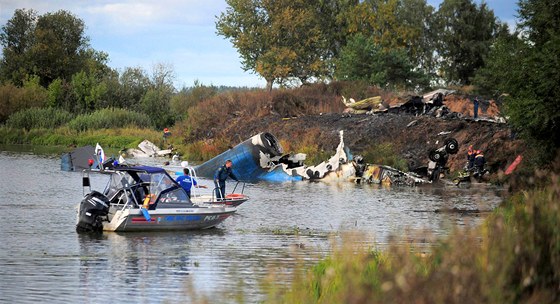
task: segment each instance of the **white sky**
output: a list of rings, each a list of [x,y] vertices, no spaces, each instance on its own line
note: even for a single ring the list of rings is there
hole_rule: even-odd
[[[226,0],[111,0],[0,0],[0,26],[4,25],[13,15],[15,9],[19,8],[34,9],[41,15],[48,12],[54,12],[61,9],[69,11],[85,22],[87,35],[93,49],[109,53],[109,66],[121,70],[126,67],[141,67],[150,74],[154,65],[161,63],[172,66],[176,74],[175,88],[179,89],[184,86],[192,86],[195,80],[207,85],[217,85],[259,87],[264,87],[266,83],[264,79],[249,72],[243,72],[238,54],[229,41],[216,34],[215,22],[218,15],[226,9]],[[501,20],[513,25],[517,7],[516,0],[494,0],[487,2]],[[428,3],[437,8],[441,0],[428,0]]]

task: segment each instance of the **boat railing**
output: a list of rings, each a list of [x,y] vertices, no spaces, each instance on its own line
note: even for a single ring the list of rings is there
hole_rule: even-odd
[[[223,193],[221,193],[221,189],[218,187],[214,187],[211,192],[211,201],[215,201],[217,199],[216,197],[216,193],[220,193],[220,197],[225,198],[227,194]],[[198,181],[198,177],[195,168],[191,166],[187,166],[183,168],[185,168],[189,169],[190,175],[194,180]],[[199,192],[198,187],[194,186],[194,182],[191,188],[191,196],[194,197],[200,196]],[[235,185],[231,194],[234,194],[240,182],[241,181],[237,181],[236,185]],[[242,184],[241,194],[244,194],[244,190],[246,185],[243,181]]]
[[[236,192],[235,191],[237,188],[240,182],[241,181],[237,181],[237,182],[233,190],[232,189],[232,194]],[[243,181],[242,185],[241,194],[244,194],[245,185],[246,185]]]
[[[214,194],[219,193],[222,200],[225,199],[228,194],[225,194],[221,192],[221,188],[217,187],[215,187],[212,192],[212,201],[218,200],[217,196],[216,198]],[[231,194],[235,194],[235,192],[239,184],[242,183],[241,193],[239,194],[244,194],[244,191],[246,183],[238,181],[237,181],[231,193]],[[237,198],[230,198],[234,200]]]

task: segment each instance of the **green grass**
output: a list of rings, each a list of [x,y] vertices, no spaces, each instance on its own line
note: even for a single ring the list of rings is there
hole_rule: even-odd
[[[400,157],[396,150],[391,143],[381,143],[379,144],[371,145],[370,147],[366,148],[363,154],[364,159],[366,163],[386,165],[402,171],[408,171],[408,165],[406,160]]]

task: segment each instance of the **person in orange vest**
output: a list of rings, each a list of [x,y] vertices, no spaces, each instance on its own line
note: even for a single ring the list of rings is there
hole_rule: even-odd
[[[474,165],[476,169],[477,172],[482,173],[484,170],[484,166],[486,162],[484,156],[483,152],[481,150],[477,150],[476,153],[476,155],[474,161]]]
[[[467,156],[467,170],[469,170],[473,168],[476,155],[476,151],[474,150],[472,145],[470,145],[468,149]]]

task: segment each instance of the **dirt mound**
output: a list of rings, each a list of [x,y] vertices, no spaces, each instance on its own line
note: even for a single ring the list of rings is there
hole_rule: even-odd
[[[472,100],[470,97],[453,94],[451,94],[444,97],[444,105],[446,106],[453,112],[461,113],[465,117],[474,117],[474,109]],[[500,111],[496,103],[492,100],[487,101],[481,100],[479,104],[479,116],[491,118],[494,118],[498,116],[501,116]]]
[[[453,171],[462,169],[466,162],[467,146],[472,145],[477,149],[483,150],[491,171],[504,170],[508,163],[512,162],[518,154],[524,153],[525,148],[522,141],[516,138],[507,125],[488,122],[459,119],[446,119],[429,116],[417,116],[398,114],[385,113],[374,115],[362,114],[356,115],[340,114],[309,115],[288,119],[277,116],[268,116],[263,119],[241,121],[237,123],[235,128],[229,129],[228,137],[245,139],[260,132],[269,132],[275,135],[278,139],[287,141],[302,142],[309,139],[309,134],[313,134],[314,139],[324,151],[334,151],[339,142],[338,131],[344,130],[345,145],[350,148],[353,154],[361,154],[372,145],[389,142],[397,149],[400,156],[408,161],[409,169],[427,165],[428,161],[428,153],[430,149],[442,146],[445,139],[452,137],[458,140],[460,148],[458,153],[449,157],[448,164]],[[459,101],[453,100],[448,103],[459,105],[467,102],[461,99]]]

